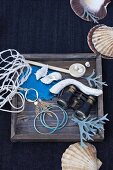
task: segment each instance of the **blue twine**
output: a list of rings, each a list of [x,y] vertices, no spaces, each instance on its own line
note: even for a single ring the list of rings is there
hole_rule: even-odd
[[[54,107],[58,108],[62,111],[63,115],[63,118],[60,124],[60,120],[59,123],[58,128],[55,130],[59,130],[63,128],[63,126],[64,128],[67,123],[68,119],[68,115],[66,111],[60,107],[56,105],[51,105],[53,106],[49,107],[49,109],[53,109]],[[49,129],[51,129],[55,127],[51,127],[48,125],[47,124],[45,121],[45,113],[41,115],[40,116],[40,120],[43,126]]]
[[[37,114],[34,120],[34,127],[37,132],[43,135],[47,134],[45,135],[50,134],[51,134],[55,132],[57,129],[59,125],[59,120],[57,115],[53,112],[48,110],[49,111],[43,111],[45,110],[41,111],[38,115]],[[47,133],[44,133],[38,130],[38,128],[36,126],[36,121],[39,116],[40,119],[40,115],[46,113],[47,112],[48,113],[52,113],[56,118],[56,126],[49,130],[51,130],[51,131]]]
[[[35,117],[34,122],[34,127],[37,132],[41,134],[51,134],[58,130],[62,130],[60,129],[64,128],[68,121],[68,115],[66,111],[60,107],[56,105],[51,105],[48,109],[48,110],[43,110]],[[52,113],[56,118],[56,126],[52,127],[47,124],[45,120],[45,117],[47,113]],[[42,125],[49,130],[51,131],[47,133],[43,133],[38,130],[36,126],[36,120],[39,116],[39,119]],[[53,109],[54,108],[58,108],[62,111],[63,117],[62,121],[60,123],[60,121],[57,115],[52,111],[49,109]]]

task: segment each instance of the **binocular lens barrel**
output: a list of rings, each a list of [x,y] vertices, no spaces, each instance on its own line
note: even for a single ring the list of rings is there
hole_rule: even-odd
[[[70,105],[72,97],[74,96],[74,94],[76,91],[77,90],[75,86],[72,85],[67,88],[65,89],[64,90],[61,96],[60,97],[60,98],[57,102],[61,107],[66,108]]]
[[[74,110],[75,114],[76,117],[81,120],[85,119],[90,113],[91,108],[95,101],[95,97],[94,96],[90,96],[86,95],[78,90],[77,89],[75,86],[71,85],[66,88],[64,90],[60,96],[60,99],[58,99],[57,103],[63,108],[65,109],[70,108]]]
[[[86,102],[77,110],[75,114],[76,116],[77,118],[78,116],[78,119],[82,120],[86,118],[86,116],[87,118],[90,113],[92,106],[93,105],[95,101],[95,97],[91,96],[89,96]]]

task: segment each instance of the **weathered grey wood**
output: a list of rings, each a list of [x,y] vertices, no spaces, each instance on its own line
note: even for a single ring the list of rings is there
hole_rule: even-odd
[[[30,103],[26,102],[25,110],[21,113],[18,114],[12,113],[11,120],[11,141],[15,142],[18,141],[58,141],[67,142],[65,141],[72,142],[79,141],[79,131],[78,127],[73,124],[72,122],[68,122],[68,123],[65,128],[53,134],[49,135],[41,135],[36,132],[33,126],[33,122],[35,115],[35,108],[33,103]],[[39,62],[50,64],[54,66],[60,66],[60,67],[68,69],[70,65],[74,63],[75,62],[79,62],[83,64],[87,61],[90,61],[91,65],[91,67],[87,69],[86,75],[87,75],[91,74],[93,69],[96,69],[97,74],[102,74],[101,59],[100,57],[95,57],[95,55],[93,54],[85,54],[81,53],[83,54],[25,54],[26,59],[31,59],[35,61],[41,61]],[[94,116],[98,114],[99,117],[103,116],[103,95],[99,97],[98,96],[98,101],[91,111],[91,115]],[[104,132],[99,133],[99,134],[94,137],[95,142],[96,141],[102,141],[104,137]],[[38,122],[39,128],[44,131],[46,132],[46,128],[45,130],[42,125]],[[54,126],[55,125],[55,121],[51,120],[51,118],[47,120]],[[62,74],[63,78],[70,77],[72,77],[70,75],[66,74]],[[19,104],[19,102],[18,98],[14,99],[15,104]],[[81,81],[85,84],[88,84],[86,83],[88,82],[83,79],[78,79]],[[54,98],[51,102],[56,103],[57,99],[58,98]],[[71,116],[72,112],[72,110],[68,111],[69,116]]]
[[[104,114],[103,105],[103,95],[102,95],[98,97],[98,117],[101,117],[102,115],[103,112]],[[98,74],[98,75],[102,75],[102,60],[100,58],[100,54],[96,59],[96,70]],[[102,137],[104,138],[104,131],[100,132],[102,133],[99,132]],[[102,82],[102,77],[100,79]],[[102,89],[103,91],[103,86]]]
[[[26,57],[25,58],[30,60],[30,59],[34,60],[38,60],[37,59],[42,61],[45,60],[50,60],[54,59],[54,61],[57,60],[61,59],[62,60],[66,60],[64,61],[69,60],[75,60],[75,57],[77,59],[81,58],[79,59],[83,58],[81,59],[85,60],[85,58],[90,59],[95,58],[95,54],[89,53],[77,53],[75,54],[22,54]]]
[[[12,139],[15,135],[16,123],[17,118],[17,114],[13,113],[15,114],[12,113],[11,118],[11,137]],[[17,106],[18,100],[17,102],[17,98],[15,98],[12,103],[14,106]]]

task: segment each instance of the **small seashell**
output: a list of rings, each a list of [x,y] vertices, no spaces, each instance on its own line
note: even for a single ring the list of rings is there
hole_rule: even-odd
[[[88,44],[91,50],[96,53],[99,53],[106,58],[113,58],[113,27],[109,27],[105,25],[99,25],[91,29],[88,35]]]
[[[46,76],[46,75],[48,71],[48,65],[44,65],[41,69],[37,70],[36,74],[35,72],[36,78],[38,80],[43,77]]]
[[[85,65],[85,66],[89,68],[90,66],[90,62],[86,62]]]
[[[102,163],[97,157],[97,153],[96,148],[92,145],[88,143],[86,143],[86,147],[81,147],[80,143],[77,143],[70,145],[69,148],[67,148],[62,157],[61,161],[62,165],[60,166],[62,166],[62,170],[99,170],[102,164]]]
[[[58,72],[54,72],[50,74],[41,79],[41,81],[45,84],[49,84],[53,82],[54,81],[61,80],[62,79],[62,75]]]
[[[79,63],[74,63],[76,64],[72,64],[69,69],[70,74],[74,77],[78,78],[83,76],[85,74],[86,70],[85,66]]]
[[[98,23],[98,20],[102,19],[106,16],[107,12],[107,8],[108,4],[112,1],[108,0],[70,0],[70,3],[71,7],[77,16],[78,16],[83,19],[87,21],[93,21],[97,23]]]

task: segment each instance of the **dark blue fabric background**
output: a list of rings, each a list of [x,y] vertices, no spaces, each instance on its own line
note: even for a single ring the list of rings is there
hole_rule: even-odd
[[[87,34],[91,27],[96,25],[82,20],[74,14],[70,7],[69,0],[0,0],[0,51],[8,48],[12,48],[16,49],[21,53],[66,53],[87,52],[91,52],[87,44]],[[71,143],[10,143],[10,114],[1,112],[0,115],[0,170],[61,170],[61,162],[60,162],[62,154],[65,150]],[[104,80],[107,82],[109,86],[104,88],[104,105],[105,113],[109,113],[110,122],[106,124],[105,129],[105,138],[104,142],[100,143],[94,143],[98,151],[98,157],[102,160],[103,164],[101,170],[113,170],[113,60],[103,60],[103,72]],[[108,8],[108,13],[107,17],[100,22],[108,25],[113,27],[113,1]]]

